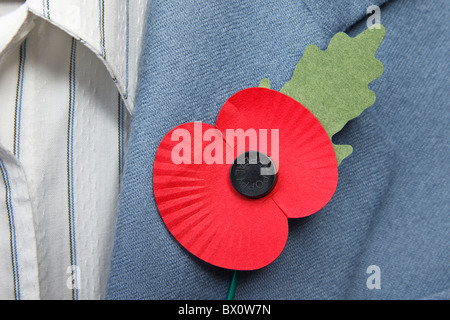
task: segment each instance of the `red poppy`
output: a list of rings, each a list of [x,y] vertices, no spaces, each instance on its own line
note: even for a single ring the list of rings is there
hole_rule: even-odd
[[[301,104],[288,96],[273,90],[262,88],[249,88],[236,93],[222,107],[215,126],[202,123],[185,123],[170,131],[163,139],[156,153],[153,176],[155,200],[162,218],[168,229],[180,244],[197,257],[216,266],[236,270],[252,270],[262,268],[276,259],[284,248],[288,234],[288,218],[301,218],[315,213],[327,204],[335,192],[338,178],[337,161],[330,139],[319,121]],[[258,161],[267,155],[274,172],[273,176],[254,173],[255,162],[251,162],[248,151],[258,151]],[[246,132],[245,143],[232,139],[227,139],[230,132]],[[258,144],[252,143],[251,134],[257,132]],[[236,163],[242,154],[247,155],[243,164]],[[267,162],[260,160],[256,169],[267,166]],[[264,193],[251,193],[264,185]],[[245,174],[236,178],[235,172]],[[244,176],[251,171],[253,176]]]

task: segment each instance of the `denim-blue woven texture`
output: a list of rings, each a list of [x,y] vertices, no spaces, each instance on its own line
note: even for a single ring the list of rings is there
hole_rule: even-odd
[[[450,136],[449,53],[450,2],[446,0],[339,1],[244,1],[194,0],[172,1],[152,0],[148,12],[147,31],[141,63],[139,88],[120,198],[120,206],[107,295],[108,299],[225,299],[233,272],[208,265],[182,248],[169,233],[158,213],[152,191],[152,166],[159,142],[170,129],[185,122],[200,121],[213,124],[223,103],[236,91],[257,85],[263,77],[270,78],[273,89],[279,90],[289,79],[306,46],[314,43],[324,50],[335,32],[345,31],[354,36],[366,29],[366,8],[373,3],[381,6],[381,21],[388,32],[376,55],[385,65],[385,74],[370,85],[377,95],[376,103],[344,128],[333,140],[354,146],[354,153],[339,167],[339,184],[333,199],[324,209],[311,217],[289,221],[290,233],[285,249],[277,260],[262,270],[241,273],[235,299],[421,299],[450,298],[449,240],[450,220]],[[376,264],[381,270],[381,289],[368,290],[366,268]]]

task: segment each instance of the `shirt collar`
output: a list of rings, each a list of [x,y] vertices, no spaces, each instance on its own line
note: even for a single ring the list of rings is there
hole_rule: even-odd
[[[15,10],[5,15],[0,17],[0,57],[5,55],[13,48],[25,38],[34,25],[32,17],[33,16],[29,14],[27,5],[22,5]]]
[[[79,40],[95,53],[104,63],[122,96],[129,111],[133,112],[137,86],[139,61],[145,26],[146,9],[150,0],[92,0],[88,1],[72,0],[28,0],[20,7],[6,16],[0,18],[0,55],[4,54],[16,44],[23,40],[33,27],[33,19],[38,16],[57,26],[75,38]]]

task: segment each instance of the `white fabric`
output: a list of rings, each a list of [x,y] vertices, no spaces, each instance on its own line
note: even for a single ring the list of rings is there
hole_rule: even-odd
[[[133,109],[137,80],[137,73],[147,0],[30,0],[0,18],[0,299],[100,299],[104,298],[114,231],[118,193],[130,116]]]

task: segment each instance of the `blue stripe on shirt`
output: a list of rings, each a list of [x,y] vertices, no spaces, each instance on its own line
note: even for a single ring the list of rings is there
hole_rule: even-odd
[[[125,56],[126,62],[126,76],[125,93],[124,98],[128,100],[129,80],[129,35],[130,37],[129,30],[129,17],[130,19],[129,10],[129,0],[126,0],[126,58]]]
[[[99,0],[99,16],[100,36],[100,45],[103,59],[106,59],[106,55],[105,38],[104,17],[104,8],[105,8],[104,4],[104,0]]]
[[[25,67],[26,55],[27,40],[26,39],[20,47],[19,56],[18,78],[17,82],[15,104],[14,132],[13,154],[18,158],[20,158],[20,143],[21,121],[21,117],[23,94],[24,71]]]
[[[68,115],[67,158],[67,169],[68,191],[68,211],[70,246],[70,262],[72,266],[76,266],[77,264],[76,246],[75,227],[74,197],[74,189],[73,185],[74,181],[73,176],[73,147],[74,125],[74,121],[76,81],[76,52],[77,44],[76,40],[72,38],[71,54],[70,59],[69,82],[69,108]],[[72,289],[72,297],[74,300],[78,300],[78,290],[75,285]],[[78,279],[74,279],[74,283],[78,283]],[[74,277],[78,276],[75,272]]]
[[[48,18],[49,20],[50,18],[50,0],[42,0],[42,4],[43,16]]]
[[[11,188],[10,184],[7,170],[5,165],[2,159],[0,159],[0,171],[2,175],[6,190],[6,196],[5,194],[6,201],[6,205],[8,216],[9,227],[10,233],[10,241],[11,261],[12,265],[13,277],[14,295],[16,300],[21,300],[20,284],[19,269],[18,264],[16,238],[16,233],[14,217],[14,212],[11,197]]]
[[[125,107],[124,102],[120,94],[118,94],[118,140],[119,162],[119,180],[121,176],[123,171],[124,163],[123,165],[124,157],[124,146],[125,136],[124,131]]]

